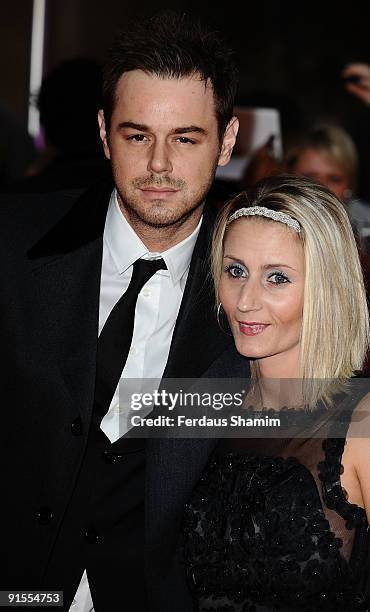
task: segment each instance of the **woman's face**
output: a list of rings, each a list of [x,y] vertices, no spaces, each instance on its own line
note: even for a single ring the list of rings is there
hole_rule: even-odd
[[[279,222],[267,222],[261,219],[241,218],[231,223],[225,238],[223,268],[219,289],[221,302],[226,313],[234,338],[237,350],[246,357],[258,359],[261,370],[268,365],[269,376],[278,378],[281,366],[285,364],[291,366],[291,377],[298,376],[299,349],[302,320],[304,285],[304,256],[302,246],[297,235],[284,224]]]
[[[325,186],[329,189],[338,197],[342,200],[345,196],[350,187],[349,180],[345,172],[336,161],[323,151],[317,150],[313,148],[307,148],[302,151],[299,156],[293,169],[294,173],[300,175],[305,176]]]

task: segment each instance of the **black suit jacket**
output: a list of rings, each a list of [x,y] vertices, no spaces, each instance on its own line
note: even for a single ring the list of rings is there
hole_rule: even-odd
[[[84,455],[93,405],[95,376],[103,228],[112,185],[100,184],[76,199],[77,193],[12,197],[0,205],[0,216],[1,311],[1,351],[7,367],[3,370],[2,445],[5,498],[1,508],[2,543],[4,567],[0,569],[1,588],[37,589],[40,585],[54,542],[73,491]],[[184,504],[207,461],[213,442],[204,440],[150,440],[147,445],[146,495],[146,565],[144,577],[153,611],[188,611],[192,607],[179,554],[178,538]],[[209,209],[205,215],[192,257],[190,269],[165,371],[167,377],[200,377],[232,341],[231,337],[220,331],[214,316],[214,297],[209,274],[209,247],[214,214]]]

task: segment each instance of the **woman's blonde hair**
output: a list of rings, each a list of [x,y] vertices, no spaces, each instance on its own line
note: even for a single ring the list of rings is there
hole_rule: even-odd
[[[223,247],[228,228],[228,218],[237,210],[243,207],[262,206],[272,210],[284,212],[300,223],[301,231],[297,236],[303,247],[305,267],[304,301],[300,348],[300,374],[303,379],[346,379],[362,368],[369,343],[369,317],[363,276],[356,243],[346,210],[338,198],[327,189],[305,178],[287,175],[267,178],[260,181],[252,189],[243,192],[234,198],[220,211],[214,233],[212,249],[212,268],[217,302],[219,302],[219,285],[223,269]],[[269,223],[277,223],[263,217],[254,217]]]

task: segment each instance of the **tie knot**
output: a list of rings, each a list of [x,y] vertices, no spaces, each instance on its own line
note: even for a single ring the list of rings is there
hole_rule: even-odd
[[[134,262],[133,267],[133,271],[132,278],[141,285],[146,283],[158,270],[163,269],[168,269],[163,259],[159,258],[160,259],[151,260],[139,259]]]

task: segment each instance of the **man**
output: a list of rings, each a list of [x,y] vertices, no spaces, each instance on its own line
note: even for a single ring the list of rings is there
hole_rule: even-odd
[[[218,327],[214,315],[213,293],[208,279],[208,251],[213,214],[203,206],[217,166],[228,163],[236,138],[238,123],[233,114],[236,75],[230,54],[217,37],[190,19],[173,15],[162,15],[125,33],[113,46],[104,79],[104,109],[99,112],[100,133],[106,155],[111,161],[115,187],[99,185],[75,201],[75,194],[44,196],[26,202],[26,207],[12,202],[12,218],[3,207],[4,315],[3,347],[10,372],[3,382],[9,397],[4,417],[11,412],[11,421],[6,424],[7,488],[12,510],[5,516],[8,562],[1,579],[3,588],[64,590],[64,610],[123,610],[184,611],[192,608],[180,559],[178,542],[183,506],[208,457],[209,446],[192,441],[126,440],[116,414],[118,378],[107,394],[107,377],[117,365],[110,351],[127,328],[117,334],[110,323],[130,292],[138,261],[162,258],[159,267],[140,289],[128,338],[130,347],[119,369],[123,378],[199,377],[232,341]]]

